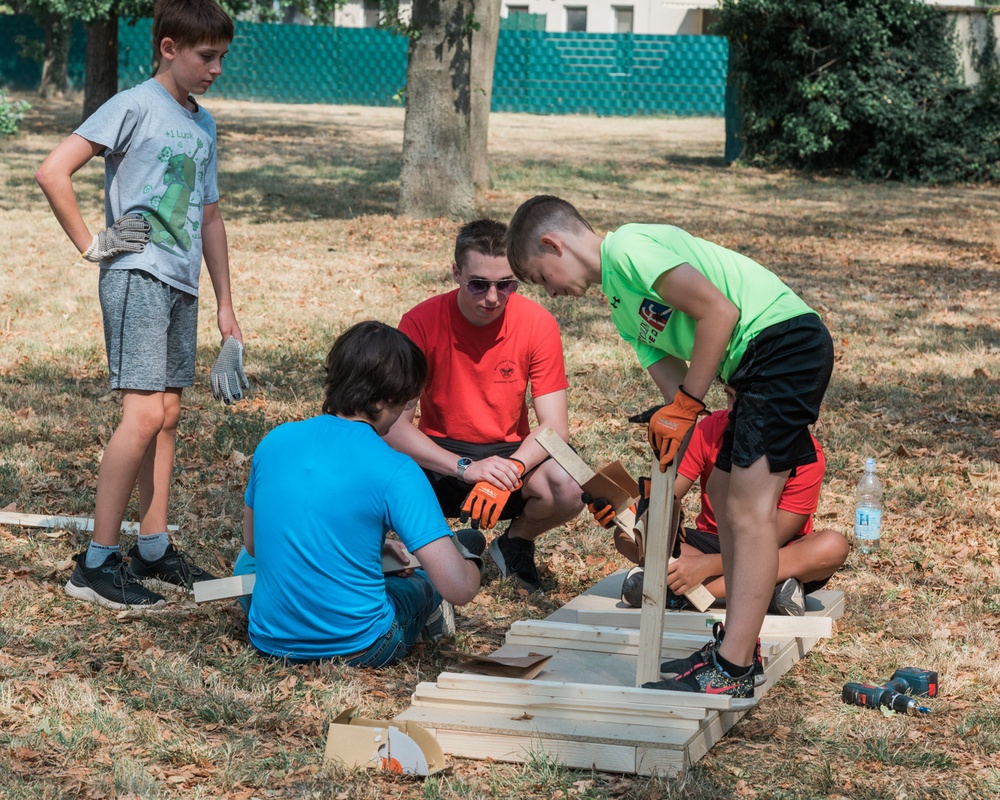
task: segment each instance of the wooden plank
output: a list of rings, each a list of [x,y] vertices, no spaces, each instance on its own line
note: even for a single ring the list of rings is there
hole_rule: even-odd
[[[468,694],[477,698],[497,696],[515,699],[541,699],[547,702],[566,702],[568,707],[575,707],[578,703],[597,708],[626,709],[640,714],[661,715],[674,715],[679,719],[703,719],[706,713],[704,705],[673,702],[673,693],[661,693],[651,696],[650,690],[635,689],[631,687],[607,687],[589,684],[578,684],[549,681],[532,681],[512,679],[494,679],[484,676],[471,676],[455,673],[442,673],[433,686],[442,691]],[[483,680],[466,680],[469,678],[483,678]],[[427,685],[419,684],[418,690]]]
[[[608,772],[631,774],[635,773],[635,746],[560,740],[540,735],[535,737],[511,736],[471,731],[451,731],[444,729],[431,730],[444,751],[456,756],[520,763],[546,756],[567,767],[577,769],[591,769]]]
[[[251,594],[255,583],[255,574],[242,575],[194,583],[194,599],[197,604],[206,602],[239,598]],[[406,569],[420,566],[419,561],[410,553],[410,563],[405,566],[392,555],[384,553],[382,557],[383,574],[390,574]]]
[[[428,729],[439,728],[482,732],[525,737],[529,738],[541,734],[571,741],[587,741],[612,744],[647,745],[682,751],[698,732],[674,727],[639,725],[611,725],[593,720],[567,720],[540,715],[526,717],[522,715],[512,716],[485,709],[424,706],[411,706],[395,718],[402,721],[413,721]],[[711,716],[717,716],[718,712],[712,711]]]
[[[586,700],[523,696],[512,696],[500,694],[478,695],[474,692],[442,689],[431,683],[419,684],[411,699],[412,706],[457,709],[475,709],[505,714],[512,719],[526,715],[557,719],[602,722],[610,727],[639,725],[685,729],[691,734],[698,730],[705,715],[705,708],[678,707],[670,711],[662,710],[654,711],[638,704],[625,704],[614,706],[600,707]]]
[[[630,672],[633,676],[639,647],[638,632],[632,631],[632,636],[619,641],[609,638],[587,638],[572,636],[561,637],[557,632],[543,638],[527,635],[521,635],[517,632],[509,633],[506,646],[514,646],[543,655],[555,655],[573,651],[583,654],[617,656],[630,661]],[[660,661],[686,657],[698,650],[706,643],[703,637],[692,637],[688,640],[679,639],[675,636],[665,636],[657,665],[657,671]],[[761,640],[762,655],[766,660],[777,643],[773,641]],[[635,684],[630,676],[629,682]]]
[[[535,439],[580,487],[596,474],[563,439],[550,428],[545,427],[537,435]],[[625,535],[634,540],[635,516],[630,508],[617,509],[614,523]],[[701,611],[711,606],[716,598],[700,584],[685,595],[693,605]],[[673,494],[669,502],[673,503]]]
[[[759,636],[829,638],[832,634],[833,618],[817,616],[792,617],[767,614]],[[664,627],[668,633],[685,633],[710,635],[714,622],[725,622],[725,611],[714,613],[665,612]],[[577,623],[586,625],[601,627],[638,628],[640,615],[638,610],[624,609],[610,609],[605,611],[587,610],[577,610]]]
[[[507,634],[507,642],[520,644],[533,643],[543,646],[552,641],[574,641],[586,645],[607,645],[610,649],[603,652],[622,652],[635,655],[641,641],[641,633],[632,628],[601,627],[578,623],[551,622],[547,620],[524,620],[513,623]],[[700,649],[706,641],[704,634],[692,634],[665,632],[663,636],[664,647],[671,650],[680,650],[685,656]],[[767,655],[776,649],[775,640],[788,637],[769,637],[761,642],[762,654]]]
[[[94,518],[82,517],[24,514],[13,512],[0,512],[0,525],[8,525],[18,527],[25,527],[51,529],[64,529],[85,532],[93,532]],[[139,522],[123,521],[121,527],[122,532],[138,534],[139,530]],[[176,531],[180,528],[176,525],[168,525],[168,531]]]
[[[650,501],[646,527],[643,591],[640,621],[636,681],[636,686],[640,687],[645,683],[661,680],[659,666],[662,656],[662,646],[666,597],[668,560],[671,552],[671,529],[677,457],[664,473],[660,471],[658,459],[654,457],[651,469]]]
[[[193,588],[195,602],[199,604],[212,601],[237,598],[251,594],[255,583],[255,575],[254,573],[194,583]]]

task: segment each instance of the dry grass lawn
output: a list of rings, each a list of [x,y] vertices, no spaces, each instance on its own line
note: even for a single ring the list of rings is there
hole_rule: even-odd
[[[667,221],[749,255],[773,269],[822,314],[837,343],[836,369],[817,432],[830,460],[819,520],[848,533],[855,485],[866,457],[875,455],[886,491],[883,548],[873,557],[854,553],[830,586],[847,592],[847,610],[830,640],[823,641],[683,779],[646,779],[566,771],[540,757],[526,766],[457,760],[452,774],[425,783],[320,768],[325,726],[338,710],[352,704],[367,716],[390,716],[403,710],[417,681],[432,678],[450,662],[438,647],[421,646],[405,664],[380,674],[323,666],[285,668],[259,659],[248,649],[245,622],[236,604],[176,604],[160,615],[128,620],[70,600],[62,592],[71,557],[87,540],[81,532],[0,528],[0,795],[13,798],[71,797],[562,798],[1000,798],[1000,582],[997,497],[1000,490],[1000,210],[995,187],[928,188],[725,167],[722,120],[606,119],[498,114],[492,119],[491,150],[496,187],[482,199],[482,212],[505,219],[532,193],[555,192],[578,204],[599,230],[630,221]],[[241,497],[255,443],[275,424],[318,412],[323,357],[337,332],[365,317],[394,322],[414,303],[448,288],[454,222],[394,217],[403,121],[401,109],[259,105],[207,99],[220,128],[221,184],[232,255],[234,296],[246,340],[252,399],[229,409],[212,401],[206,377],[218,346],[213,300],[205,278],[197,386],[185,394],[172,506],[181,546],[222,573],[238,551]],[[99,459],[118,418],[118,400],[108,392],[94,268],[80,266],[32,179],[39,162],[76,124],[80,101],[35,103],[19,138],[0,142],[0,240],[7,242],[0,270],[0,507],[31,513],[90,515]],[[601,297],[553,301],[526,289],[555,313],[563,328],[575,442],[588,462],[622,459],[636,475],[649,463],[643,434],[624,418],[655,400],[652,385],[616,337]],[[457,648],[480,653],[495,649],[513,620],[545,615],[619,566],[606,534],[583,517],[540,542],[547,596],[526,601],[490,573],[478,598],[460,611]],[[893,717],[842,705],[839,691],[845,680],[879,681],[902,665],[936,669],[943,689],[928,718]],[[77,176],[84,216],[96,227],[102,216],[102,167],[95,162]]]

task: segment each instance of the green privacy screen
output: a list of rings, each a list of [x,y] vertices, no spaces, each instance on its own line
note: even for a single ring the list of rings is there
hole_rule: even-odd
[[[500,30],[493,91],[492,110],[549,114],[724,116],[728,45],[724,38],[708,36],[664,36],[621,34],[551,33],[540,30]],[[407,40],[379,29],[259,24],[238,22],[224,74],[211,89],[213,96],[269,102],[346,104],[390,106],[398,103],[406,82]],[[37,84],[40,69],[37,63],[15,55],[21,50],[14,37],[42,41],[42,32],[27,16],[0,17],[0,53],[8,53],[7,61],[0,59],[0,84],[27,91]],[[119,85],[125,89],[151,76],[151,21],[147,19],[130,26],[122,22],[119,32]],[[70,59],[74,87],[81,88],[84,37],[78,29]]]
[[[661,114],[684,116],[722,116],[724,112],[728,43],[721,37],[564,33],[502,29],[499,38],[493,90],[492,110],[546,114],[569,113],[608,115]],[[225,73],[213,87],[213,95],[266,102],[395,105],[406,82],[407,40],[378,29],[236,23],[236,36],[225,64]],[[124,88],[149,77],[149,22],[142,21],[134,27],[123,27],[120,34],[121,54],[120,82]]]

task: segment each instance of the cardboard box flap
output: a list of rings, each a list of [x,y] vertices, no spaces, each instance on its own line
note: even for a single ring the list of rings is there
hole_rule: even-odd
[[[337,760],[342,762],[349,768],[385,769],[400,774],[427,776],[435,774],[447,768],[443,751],[435,738],[425,729],[413,722],[400,722],[353,717],[355,708],[348,708],[338,714],[330,725],[324,758],[325,762]]]

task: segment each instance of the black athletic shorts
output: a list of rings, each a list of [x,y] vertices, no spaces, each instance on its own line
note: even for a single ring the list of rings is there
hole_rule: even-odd
[[[693,547],[700,552],[706,554],[720,554],[720,543],[718,535],[692,528],[682,528],[681,541]],[[829,581],[829,577],[822,580],[803,583],[805,593],[809,594],[825,587]],[[785,546],[802,536],[795,536]]]
[[[739,365],[728,381],[736,395],[715,467],[729,473],[733,466],[748,468],[761,457],[766,455],[772,474],[790,470],[796,466],[816,462],[816,455],[809,428],[818,418],[821,403],[831,376],[833,365],[833,343],[827,328],[816,314],[807,314],[768,327],[751,340]]]
[[[424,472],[431,484],[445,517],[456,518],[460,516],[461,507],[474,485],[458,478],[455,474],[445,475],[425,469]],[[430,437],[436,444],[460,457],[470,457],[474,462],[495,455],[506,458],[510,456],[521,446],[521,442],[504,442],[492,444],[473,444],[444,438]],[[525,502],[520,489],[511,494],[500,516],[500,520],[509,520],[520,516],[524,509]]]

